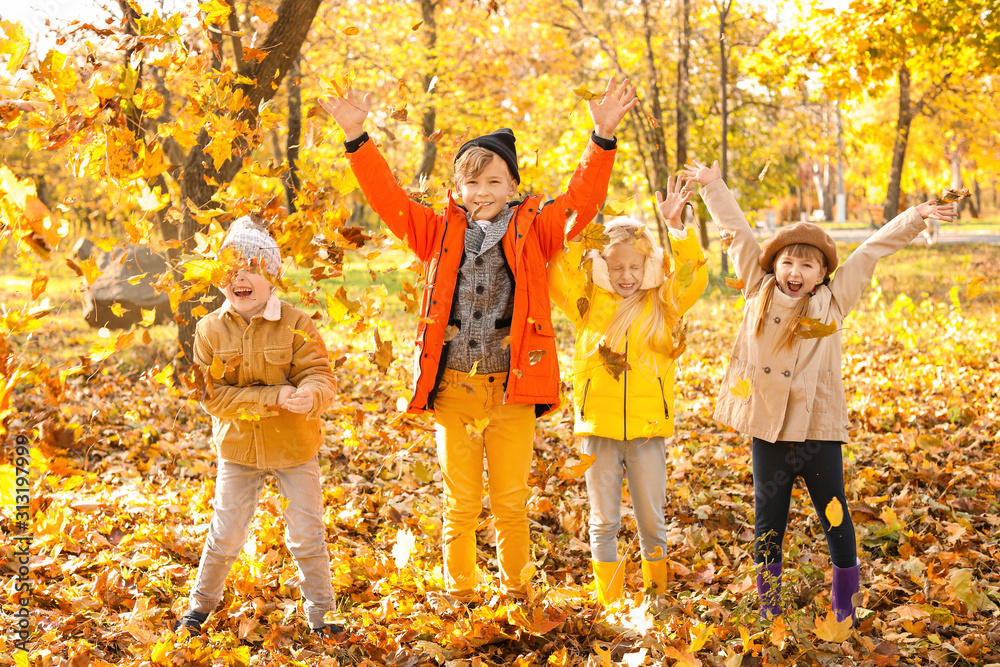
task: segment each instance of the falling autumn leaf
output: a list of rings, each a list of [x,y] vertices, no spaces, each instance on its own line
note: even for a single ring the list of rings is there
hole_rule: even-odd
[[[227,21],[232,8],[228,3],[222,0],[211,0],[198,6],[205,14],[206,23],[210,25],[222,25]]]
[[[583,475],[593,465],[596,460],[596,456],[584,453],[580,453],[578,462],[567,461],[560,470],[559,475],[561,479],[568,479],[577,478]]]
[[[625,372],[632,368],[627,361],[627,356],[624,352],[619,354],[606,345],[602,344],[598,346],[598,351],[605,369],[615,380],[619,380],[620,376]]]
[[[823,338],[833,334],[838,331],[835,321],[825,324],[813,318],[802,317],[799,321],[799,326],[795,333],[795,336],[805,339]]]
[[[416,536],[407,528],[397,532],[396,541],[392,550],[392,554],[396,568],[401,570],[406,567],[416,543]]]
[[[844,509],[838,498],[833,497],[827,505],[825,509],[825,515],[830,524],[830,528],[834,528],[840,526],[843,521],[844,515]]]
[[[585,297],[580,297],[577,301],[576,305],[578,311],[581,318],[584,318],[589,310],[590,300]]]
[[[391,340],[383,341],[380,336],[378,328],[374,330],[374,336],[375,350],[369,352],[368,357],[369,361],[377,367],[381,373],[386,373],[392,363],[395,359],[393,352],[393,344]]]
[[[757,182],[762,182],[767,172],[770,165],[776,156],[772,153],[768,158],[760,172],[757,178]]]
[[[590,91],[584,84],[578,88],[573,90],[573,94],[587,101],[591,100],[596,99],[602,96],[602,93],[594,92]]]
[[[355,26],[351,26],[342,30],[343,35],[352,36],[359,34],[361,30]]]
[[[529,352],[529,365],[534,365],[540,362],[543,356],[546,354],[546,350],[533,350]]]
[[[941,196],[934,202],[939,205],[957,202],[972,195],[968,188],[962,188],[960,189],[945,189]]]
[[[965,295],[967,299],[972,299],[988,291],[982,287],[986,277],[981,276],[977,276],[972,278],[966,287]]]
[[[727,276],[725,278],[725,284],[729,287],[736,290],[741,290],[745,287],[745,283],[743,279],[739,278],[734,278]]]
[[[735,397],[741,400],[747,400],[752,393],[753,389],[751,382],[748,377],[747,379],[736,375],[736,381],[729,389],[730,393]]]

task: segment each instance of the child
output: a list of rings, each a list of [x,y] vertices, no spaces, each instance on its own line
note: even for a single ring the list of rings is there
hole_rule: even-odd
[[[664,514],[666,495],[666,462],[665,439],[673,433],[674,360],[678,353],[672,333],[682,316],[703,293],[708,280],[704,257],[695,235],[688,235],[680,216],[692,193],[679,179],[668,180],[665,199],[657,191],[658,209],[669,228],[675,272],[671,275],[663,252],[645,226],[627,218],[614,219],[603,230],[610,240],[601,252],[590,251],[591,270],[580,272],[584,243],[575,240],[549,269],[552,302],[572,320],[576,328],[574,367],[575,432],[582,437],[582,453],[597,457],[585,475],[591,507],[589,525],[593,567],[600,603],[607,604],[622,594],[624,569],[620,566],[617,545],[621,511],[623,470],[627,476],[639,533],[644,587],[666,592],[666,530]],[[604,349],[615,355],[625,366],[607,365]]]
[[[636,102],[635,89],[624,82],[615,89],[612,77],[602,98],[588,103],[595,128],[566,192],[547,205],[538,195],[516,200],[519,177],[514,133],[504,128],[462,144],[455,157],[455,183],[463,205],[451,198],[442,213],[411,201],[362,127],[370,107],[370,94],[359,102],[351,89],[344,97],[320,102],[344,131],[349,162],[370,205],[398,239],[403,239],[425,265],[425,284],[415,346],[415,391],[407,411],[435,413],[438,456],[444,478],[443,556],[447,594],[465,603],[476,601],[476,532],[482,507],[483,458],[485,453],[496,533],[501,586],[505,592],[519,598],[527,594],[531,560],[527,508],[535,419],[558,404],[559,378],[545,267],[563,244],[565,223],[571,210],[578,214],[573,234],[595,217],[605,198],[615,155],[615,128]],[[482,437],[472,437],[466,428],[481,432]]]
[[[326,348],[309,315],[277,298],[268,277],[277,278],[281,272],[281,259],[276,241],[265,230],[244,216],[233,223],[222,245],[241,253],[245,268],[240,268],[230,280],[218,286],[227,298],[223,306],[198,321],[194,346],[195,362],[207,373],[216,361],[226,367],[220,378],[213,377],[212,394],[200,404],[213,418],[213,440],[218,456],[214,513],[186,612],[178,623],[196,632],[221,600],[225,580],[245,543],[258,498],[268,473],[273,474],[287,506],[283,513],[286,524],[285,539],[298,569],[308,626],[319,634],[339,634],[344,628],[324,622],[325,612],[334,608],[317,452],[323,439],[319,417],[334,399],[336,388]]]
[[[873,275],[876,262],[905,246],[925,228],[924,218],[954,219],[954,207],[925,202],[900,214],[859,246],[830,279],[839,262],[835,242],[820,226],[803,222],[784,227],[759,247],[742,212],[722,179],[716,162],[711,168],[696,161],[681,173],[705,186],[700,193],[720,231],[734,235],[728,251],[744,288],[745,313],[720,392],[713,418],[753,438],[752,457],[755,502],[755,562],[762,567],[756,579],[763,618],[780,614],[780,585],[783,541],[795,477],[802,475],[824,530],[833,563],[832,606],[838,620],[856,620],[852,598],[859,589],[860,576],[853,525],[847,505],[843,475],[842,444],[848,441],[848,412],[841,372],[841,336],[797,337],[801,317],[840,327]],[[840,525],[831,525],[825,509],[833,502],[844,514]]]

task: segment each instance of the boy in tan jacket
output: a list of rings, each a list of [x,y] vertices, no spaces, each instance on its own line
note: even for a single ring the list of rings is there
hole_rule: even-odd
[[[221,248],[232,248],[242,257],[243,267],[218,287],[227,296],[224,305],[198,322],[194,349],[195,361],[213,380],[210,396],[200,404],[212,416],[213,440],[218,456],[214,513],[186,612],[177,624],[196,632],[221,600],[225,581],[243,547],[266,476],[272,474],[287,505],[284,510],[286,543],[298,568],[305,613],[310,630],[323,634],[339,634],[344,628],[325,622],[325,613],[334,608],[317,453],[323,439],[319,417],[335,397],[336,388],[328,354],[318,330],[304,312],[278,299],[270,280],[281,274],[281,259],[277,244],[265,229],[244,216],[233,223]],[[225,368],[218,378],[208,370],[214,366]]]

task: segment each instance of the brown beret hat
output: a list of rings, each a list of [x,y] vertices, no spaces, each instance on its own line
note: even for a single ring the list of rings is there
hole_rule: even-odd
[[[762,253],[759,260],[762,268],[768,272],[773,272],[773,266],[775,258],[779,251],[788,246],[802,243],[814,246],[825,256],[827,263],[827,273],[828,277],[837,267],[839,262],[835,241],[826,231],[814,223],[806,222],[800,222],[782,228],[773,236],[765,241],[762,246]]]

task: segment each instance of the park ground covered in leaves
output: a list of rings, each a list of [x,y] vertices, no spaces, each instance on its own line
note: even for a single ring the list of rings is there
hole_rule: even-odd
[[[321,451],[332,575],[346,634],[335,641],[310,637],[301,612],[295,567],[283,544],[280,496],[270,486],[256,515],[250,540],[230,576],[224,601],[197,638],[170,631],[185,605],[211,514],[214,473],[208,420],[171,371],[172,334],[137,335],[130,348],[106,356],[80,318],[76,297],[68,291],[49,322],[5,341],[5,351],[37,360],[26,370],[33,382],[3,396],[15,410],[9,432],[31,437],[30,665],[513,665],[959,665],[1000,664],[1000,524],[998,310],[999,251],[984,246],[913,246],[881,264],[878,279],[844,327],[844,372],[854,431],[845,452],[848,495],[858,535],[863,577],[860,627],[852,632],[828,620],[830,565],[821,529],[804,490],[796,490],[786,544],[785,617],[763,625],[758,619],[752,571],[753,502],[748,442],[711,421],[712,408],[741,312],[738,294],[718,279],[689,316],[687,346],[678,370],[677,433],[668,443],[668,527],[671,582],[666,596],[643,598],[634,521],[627,515],[620,548],[626,559],[626,599],[612,609],[599,607],[592,588],[587,541],[587,499],[568,406],[538,424],[530,506],[535,561],[534,596],[527,602],[505,600],[495,588],[494,537],[486,511],[479,532],[485,602],[474,609],[451,605],[441,594],[441,489],[431,422],[399,413],[410,380],[407,355],[412,319],[390,293],[378,318],[320,321],[337,368],[340,399],[326,417],[326,444]],[[5,278],[6,318],[30,297],[35,268],[23,263],[19,275]],[[13,593],[17,529],[10,506],[0,513],[7,593]],[[4,601],[0,661],[12,665],[15,655],[13,597]],[[562,322],[561,353],[570,355],[571,329]]]

